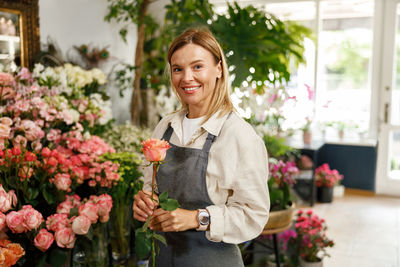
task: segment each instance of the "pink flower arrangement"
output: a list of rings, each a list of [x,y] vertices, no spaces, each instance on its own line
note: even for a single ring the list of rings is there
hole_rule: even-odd
[[[282,188],[284,184],[288,184],[290,186],[294,186],[292,185],[296,182],[295,181],[294,177],[299,173],[298,167],[297,169],[295,162],[290,161],[284,162],[280,160],[276,163],[269,163],[269,169],[270,179],[273,179],[276,184],[281,188]]]
[[[71,83],[63,84],[59,75],[55,80],[48,76],[44,81],[42,75],[32,74],[26,69],[15,75],[0,72],[0,236],[7,234],[11,240],[23,240],[24,246],[33,246],[27,250],[29,260],[36,258],[28,253],[35,253],[34,245],[39,253],[58,247],[73,248],[78,235],[87,235],[92,225],[108,222],[113,200],[106,194],[98,196],[92,195],[101,187],[103,192],[117,184],[120,178],[118,171],[119,164],[101,159],[102,154],[115,151],[99,137],[92,134],[110,120],[102,107],[102,96],[98,94],[88,94],[81,88]],[[75,193],[81,185],[89,186],[89,192],[82,192],[86,198],[83,200]]]
[[[339,172],[335,169],[331,170],[328,164],[326,163],[317,168],[315,171],[315,182],[317,187],[331,187],[333,186],[343,179],[343,175],[339,174]]]
[[[297,217],[295,222],[295,226],[296,236],[292,237],[293,242],[297,245],[300,255],[305,261],[311,262],[315,262],[320,261],[322,257],[330,255],[326,252],[326,248],[334,246],[334,242],[326,237],[326,232],[327,228],[326,223],[324,219],[320,218],[310,210],[306,212],[300,209],[297,213]]]
[[[41,228],[44,221],[42,214],[30,205],[25,205],[18,211],[9,211],[17,200],[13,199],[15,195],[12,191],[7,193],[0,184],[0,194],[7,197],[11,204],[0,213],[0,231],[4,233],[9,230],[14,234],[21,234],[35,230],[39,230],[33,241],[34,245],[43,252],[47,250],[55,240],[58,246],[64,248],[73,248],[76,239],[76,235],[86,235],[91,225],[99,222],[104,223],[109,220],[109,214],[112,208],[112,199],[109,195],[105,194],[98,196],[91,195],[88,200],[80,201],[79,195],[67,196],[65,201],[59,204],[57,209],[57,213],[48,217],[45,224],[47,229]],[[71,211],[73,208],[77,208],[78,212],[77,216],[73,215]]]
[[[294,162],[288,161],[289,162],[284,162],[281,160],[269,163],[269,174],[268,187],[270,194],[270,201],[271,205],[270,210],[273,211],[280,210],[288,208],[291,204],[292,199],[290,189],[295,182],[294,178],[298,173],[299,171]]]

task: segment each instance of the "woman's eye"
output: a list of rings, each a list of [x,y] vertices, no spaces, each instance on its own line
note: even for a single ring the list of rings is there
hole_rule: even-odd
[[[181,71],[181,68],[175,68],[174,67],[173,72],[177,72]]]
[[[202,66],[200,65],[195,65],[194,68],[195,69],[197,70],[202,68]]]

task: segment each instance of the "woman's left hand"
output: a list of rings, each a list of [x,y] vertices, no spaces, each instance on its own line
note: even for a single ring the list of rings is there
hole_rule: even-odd
[[[173,211],[166,211],[160,208],[155,210],[149,225],[150,229],[163,232],[176,232],[185,231],[190,229],[194,229],[198,227],[197,216],[198,210],[187,210],[179,208]]]

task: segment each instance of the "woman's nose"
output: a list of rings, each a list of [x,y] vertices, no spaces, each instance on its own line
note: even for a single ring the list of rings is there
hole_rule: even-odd
[[[184,73],[184,78],[183,76],[184,81],[189,81],[193,80],[193,74],[191,70],[185,70]]]

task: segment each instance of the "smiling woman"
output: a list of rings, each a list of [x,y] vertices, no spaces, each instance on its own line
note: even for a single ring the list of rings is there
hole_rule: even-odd
[[[144,190],[136,195],[133,209],[136,220],[145,221],[151,215],[149,227],[160,232],[166,239],[168,246],[161,246],[156,260],[157,266],[211,266],[231,267],[244,266],[237,244],[253,239],[261,233],[268,219],[269,211],[269,197],[267,183],[268,172],[267,153],[263,142],[250,125],[236,114],[229,97],[227,67],[221,47],[209,31],[197,29],[189,29],[176,38],[172,43],[168,52],[168,61],[170,65],[172,86],[182,105],[180,110],[163,118],[154,130],[153,138],[163,139],[169,142],[171,147],[167,152],[165,163],[160,166],[156,177],[159,194],[168,191],[169,196],[177,200],[181,207],[173,211],[166,211],[159,208],[153,209],[153,204],[149,196],[151,181],[151,169],[145,170],[145,183]]]

